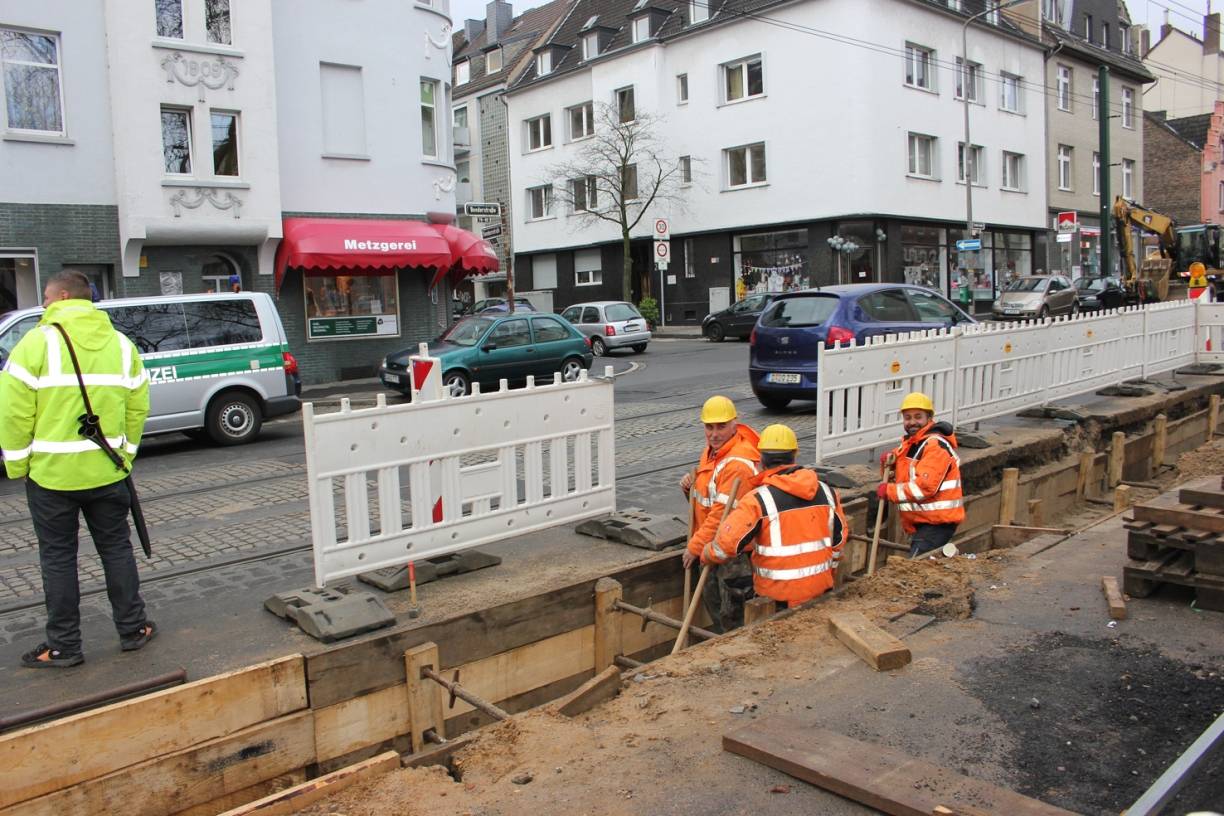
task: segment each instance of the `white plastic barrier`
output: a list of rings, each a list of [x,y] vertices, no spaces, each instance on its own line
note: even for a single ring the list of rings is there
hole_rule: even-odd
[[[1203,363],[1224,363],[1224,303],[1197,301],[1198,314],[1197,361]]]
[[[588,379],[585,371],[577,382],[536,385],[496,392],[390,406],[380,394],[376,408],[352,410],[345,399],[339,412],[317,415],[307,402],[303,415],[316,582],[320,587],[337,578],[484,545],[513,536],[615,511],[613,379]],[[440,520],[433,517],[438,496],[441,500]]]

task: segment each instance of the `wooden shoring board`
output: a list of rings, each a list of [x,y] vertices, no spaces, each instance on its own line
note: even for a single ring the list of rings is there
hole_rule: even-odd
[[[255,785],[176,812],[172,816],[212,816],[243,804],[251,802],[277,792],[308,781],[307,769],[303,768],[294,772],[263,781]]]
[[[620,693],[622,682],[620,668],[614,665],[608,667],[577,689],[554,702],[552,709],[557,713],[567,717],[573,717],[585,712],[605,701],[612,699]]]
[[[723,750],[735,753],[892,816],[929,816],[941,804],[954,810],[962,803],[986,812],[1016,816],[1074,816],[1070,812],[972,778],[881,745],[863,742],[784,716],[762,718],[723,736]]]
[[[121,814],[125,816],[157,816],[213,800],[244,789],[270,778],[285,774],[314,762],[314,716],[309,710],[303,710],[178,752],[163,756],[26,801],[0,811],[0,816],[65,816],[69,814]],[[105,743],[94,743],[93,749],[105,752]],[[218,701],[218,708],[224,708],[224,701]]]
[[[58,790],[226,735],[304,708],[307,704],[303,657],[294,655],[189,683],[0,736],[0,808]]]
[[[312,707],[322,708],[406,681],[402,654],[410,648],[428,641],[438,643],[443,669],[458,666],[594,624],[594,588],[596,577],[530,597],[461,615],[434,624],[378,632],[346,644],[331,647],[306,655],[307,686]],[[657,555],[633,566],[608,575],[624,585],[624,601],[644,607],[649,598],[670,598],[682,595],[683,575],[678,551]]]
[[[1102,589],[1108,605],[1110,617],[1114,620],[1124,620],[1127,616],[1127,610],[1116,576],[1102,576]]]
[[[333,794],[353,784],[399,768],[401,764],[399,753],[391,751],[333,772],[242,806],[224,812],[219,816],[284,816],[295,813],[310,804]]]
[[[887,671],[903,667],[912,661],[909,648],[900,640],[869,621],[861,612],[844,612],[830,615],[829,624],[834,634],[840,641],[877,671]]]
[[[1048,535],[1054,535],[1067,536],[1074,531],[1064,528],[1057,528],[1011,525],[993,525],[992,530],[992,542],[994,549],[1013,548],[1039,536]]]

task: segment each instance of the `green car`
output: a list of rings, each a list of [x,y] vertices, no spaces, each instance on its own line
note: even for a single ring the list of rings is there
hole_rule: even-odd
[[[430,355],[441,359],[443,384],[453,395],[460,396],[470,393],[473,382],[479,382],[484,391],[496,389],[503,378],[517,384],[533,374],[538,382],[552,382],[554,373],[560,372],[564,381],[574,381],[592,364],[593,356],[588,339],[566,321],[552,314],[517,314],[511,315],[488,314],[468,316],[457,321],[442,335],[428,344]],[[380,381],[387,387],[406,395],[410,393],[409,358],[418,351],[414,347],[388,355],[379,370]]]

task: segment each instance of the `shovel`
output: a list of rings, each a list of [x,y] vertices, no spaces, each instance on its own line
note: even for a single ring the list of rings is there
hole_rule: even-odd
[[[678,636],[670,654],[674,654],[682,649],[688,635],[688,631],[694,619],[710,570],[711,565],[707,564],[702,568],[691,602],[687,607],[687,611]],[[728,493],[729,499],[725,506],[720,520],[719,527],[725,521],[737,498],[741,480],[738,476],[733,482]]]
[[[694,533],[696,509],[694,492],[695,484],[696,468],[691,471],[692,480],[690,481],[689,498],[688,535],[686,542],[686,548]],[[690,602],[692,585],[692,573],[691,568],[685,568],[684,573],[683,608],[687,610]],[[688,646],[687,637],[684,646]]]
[[[878,503],[874,532],[869,552],[867,567],[867,576],[874,574],[883,518],[884,509],[886,501],[881,499]],[[886,477],[890,477],[895,463],[895,454],[890,452],[885,464],[881,466],[881,481],[885,481]]]

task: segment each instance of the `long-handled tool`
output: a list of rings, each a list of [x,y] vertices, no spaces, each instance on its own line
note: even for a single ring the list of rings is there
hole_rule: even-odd
[[[415,563],[410,561],[408,565],[410,597],[410,606],[408,613],[410,618],[416,618],[420,616],[421,610],[418,604],[417,597],[415,570]]]
[[[867,576],[874,573],[882,526],[884,509],[886,501],[881,498],[878,503],[874,532],[869,552],[867,567]],[[881,481],[890,480],[890,475],[895,463],[895,454],[890,452],[885,463],[881,465]]]
[[[671,653],[674,654],[683,648],[688,632],[696,613],[697,608],[701,601],[703,591],[710,572],[710,564],[705,564],[702,569],[691,601],[689,605],[680,631]],[[724,507],[720,521],[719,528],[736,502],[738,495],[741,480],[738,476],[733,482],[728,493],[728,500]]]
[[[694,533],[696,512],[695,495],[695,485],[696,467],[690,473],[688,531],[688,536],[686,540],[686,548]],[[686,611],[690,603],[692,584],[692,567],[684,569],[683,607]],[[686,638],[685,646],[689,645]]]

